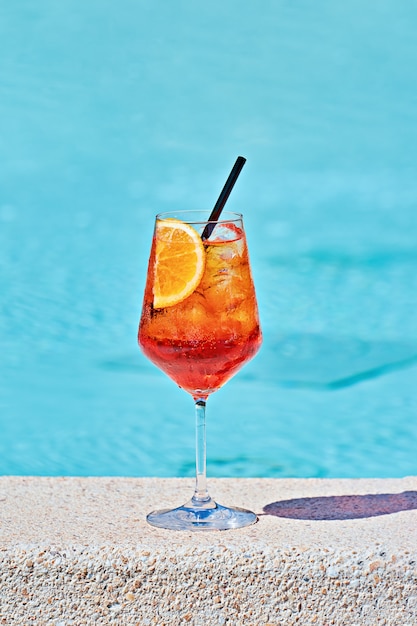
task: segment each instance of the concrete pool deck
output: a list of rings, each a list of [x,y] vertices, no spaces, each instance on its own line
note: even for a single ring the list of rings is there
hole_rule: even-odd
[[[191,479],[0,477],[0,624],[44,624],[62,626],[85,624],[232,625],[375,625],[415,626],[417,622],[417,478],[385,479],[210,479],[210,493],[221,503],[252,508],[259,516],[258,523],[245,529],[220,532],[179,532],[154,529],[145,522],[145,514],[154,508],[177,505],[189,499],[194,485]]]

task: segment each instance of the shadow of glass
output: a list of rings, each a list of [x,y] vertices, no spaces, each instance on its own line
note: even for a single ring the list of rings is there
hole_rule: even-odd
[[[408,491],[398,494],[378,494],[356,495],[330,496],[299,498],[274,502],[263,507],[264,514],[285,518],[305,520],[341,520],[356,519],[386,515],[402,511],[417,509],[417,491]]]

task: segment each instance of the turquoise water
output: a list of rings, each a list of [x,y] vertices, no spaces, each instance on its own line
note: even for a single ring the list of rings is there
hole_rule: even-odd
[[[417,5],[386,0],[367,2],[266,2],[262,3],[167,1],[152,4],[139,0],[58,3],[51,0],[2,4],[0,15],[0,474],[188,476],[193,474],[194,427],[192,401],[141,355],[135,341],[155,212],[212,206],[238,153],[248,159],[227,207],[244,213],[264,332],[264,346],[255,360],[208,401],[208,473],[217,476],[400,476],[417,473],[417,174],[417,87],[415,82]]]

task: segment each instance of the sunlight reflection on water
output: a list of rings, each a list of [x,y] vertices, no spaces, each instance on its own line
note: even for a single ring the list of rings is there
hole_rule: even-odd
[[[415,70],[417,51],[414,29],[417,9],[387,0],[369,8],[358,1],[344,5],[322,1],[312,7],[283,3],[264,7],[218,2],[199,7],[167,5],[162,11],[142,1],[72,3],[71,7],[43,0],[33,10],[12,3],[1,10],[0,187],[0,474],[192,475],[194,437],[191,401],[141,356],[135,342],[154,216],[159,211],[211,207],[237,154],[249,159],[229,201],[229,208],[244,213],[264,332],[264,347],[254,361],[208,402],[208,473],[221,476],[398,476],[417,473],[415,453],[416,428],[417,283],[416,260],[417,220]]]

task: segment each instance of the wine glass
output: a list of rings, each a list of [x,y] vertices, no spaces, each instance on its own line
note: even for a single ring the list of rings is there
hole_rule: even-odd
[[[157,527],[180,530],[216,529],[221,530],[244,527],[258,521],[255,513],[244,509],[227,507],[216,503],[209,495],[206,483],[206,457],[205,412],[207,397],[217,390],[257,353],[262,341],[255,291],[250,266],[242,214],[226,212],[217,220],[210,220],[209,211],[181,211],[174,214],[163,213],[156,216],[155,226],[138,335],[138,342],[144,354],[192,397],[195,403],[196,425],[196,481],[194,494],[189,502],[177,508],[154,511],[147,516],[147,522]]]

